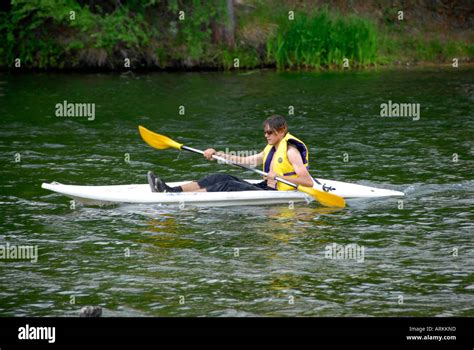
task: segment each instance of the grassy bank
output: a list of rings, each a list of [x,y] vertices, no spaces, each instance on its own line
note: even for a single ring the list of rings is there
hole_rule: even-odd
[[[364,66],[377,63],[377,30],[371,21],[354,16],[345,17],[329,13],[328,9],[324,8],[309,14],[299,12],[295,14],[295,19],[290,21],[285,18],[281,20],[275,37],[271,36],[267,40],[267,60],[271,63],[275,63],[278,68],[295,67],[315,68],[326,67],[344,67],[344,60],[347,66],[351,65]]]
[[[0,66],[10,70],[19,65],[23,68],[54,69],[109,69],[113,70],[138,69],[221,69],[268,67],[302,69],[343,69],[347,67],[361,67],[423,62],[446,63],[457,57],[462,62],[471,61],[474,54],[473,34],[461,36],[455,31],[444,30],[441,36],[424,24],[416,26],[409,20],[398,21],[396,6],[380,7],[380,11],[362,11],[329,2],[331,7],[322,5],[316,1],[299,2],[289,1],[180,1],[176,0],[126,1],[123,5],[115,1],[36,0],[13,1],[0,12]]]

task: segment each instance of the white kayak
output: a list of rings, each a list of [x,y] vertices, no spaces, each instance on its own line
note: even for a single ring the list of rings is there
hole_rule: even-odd
[[[176,205],[213,206],[260,205],[305,202],[309,203],[314,200],[311,196],[299,191],[260,191],[208,192],[192,192],[168,193],[152,192],[148,184],[115,185],[109,186],[90,186],[68,185],[55,182],[51,183],[43,183],[42,188],[62,194],[86,205],[102,205],[126,203],[142,203]],[[314,188],[336,194],[346,199],[353,198],[366,198],[400,196],[404,196],[403,192],[323,179],[316,179],[319,183],[314,183]],[[190,182],[184,181],[182,182],[169,182],[169,186],[179,186]],[[250,183],[258,183],[262,180],[245,180]]]

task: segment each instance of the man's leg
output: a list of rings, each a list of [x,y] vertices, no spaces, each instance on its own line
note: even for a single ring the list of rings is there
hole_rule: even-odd
[[[213,174],[210,174],[199,180],[197,182],[200,188],[206,188],[214,184],[221,182],[231,181],[235,181],[246,182],[232,175],[217,173]]]
[[[237,191],[246,191],[259,190],[259,189],[245,181],[238,178],[234,176],[226,174],[210,174],[198,181],[195,181],[182,185],[181,188],[184,192],[214,192]]]
[[[195,182],[195,181],[185,184],[180,186],[183,192],[205,192],[207,187],[220,182],[228,181],[232,180],[237,181],[241,180],[231,175],[223,174],[210,174],[203,178]]]
[[[218,174],[211,174],[203,178],[196,182],[194,181],[180,186],[183,192],[207,192],[206,187],[207,188],[219,183],[232,181],[231,182],[243,183],[244,185],[248,185],[245,181],[238,178],[234,176],[226,174],[222,174],[216,173]],[[217,192],[216,190],[211,192]],[[225,191],[224,189],[220,191]],[[221,187],[224,188],[226,187]]]
[[[262,191],[263,189],[250,183],[232,180],[228,181],[223,181],[206,187],[208,193],[209,192],[219,192],[240,191]]]
[[[200,190],[201,190],[201,188],[198,184],[197,182],[191,182],[180,186],[183,192],[196,192]]]

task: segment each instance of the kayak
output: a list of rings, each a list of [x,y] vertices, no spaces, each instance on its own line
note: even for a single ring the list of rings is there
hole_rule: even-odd
[[[188,192],[172,193],[152,192],[148,184],[138,184],[103,186],[89,186],[67,185],[56,182],[42,184],[42,188],[64,195],[86,205],[105,205],[127,203],[205,206],[265,205],[274,204],[284,204],[314,201],[313,197],[299,191],[263,191],[259,190],[253,191],[213,192]],[[346,199],[353,198],[372,198],[381,197],[404,196],[402,192],[337,181],[321,179],[315,179],[314,188],[341,196]],[[191,182],[189,181],[167,183],[172,187],[182,185]],[[244,180],[253,184],[261,182],[261,180]]]

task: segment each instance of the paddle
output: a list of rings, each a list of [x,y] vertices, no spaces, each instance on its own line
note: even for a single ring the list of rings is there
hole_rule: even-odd
[[[345,202],[343,198],[332,193],[324,192],[314,188],[298,185],[277,176],[275,179],[279,182],[283,183],[311,196],[323,205],[329,207],[334,207],[345,208]],[[139,132],[145,142],[156,149],[162,149],[173,148],[181,150],[181,149],[200,154],[204,154],[203,151],[186,146],[175,141],[166,136],[155,133],[142,126],[139,126]],[[236,163],[230,161],[217,155],[213,155],[213,158],[222,162],[254,172],[264,176],[268,176],[268,173]]]

